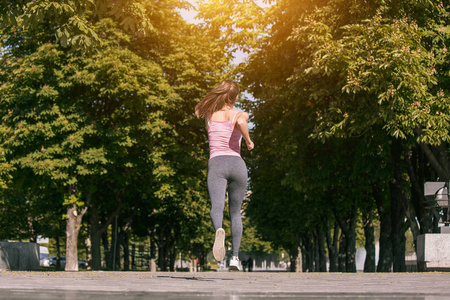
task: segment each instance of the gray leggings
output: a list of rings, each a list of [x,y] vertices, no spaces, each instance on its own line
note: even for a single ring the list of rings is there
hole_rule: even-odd
[[[208,189],[211,201],[211,210],[210,215],[215,230],[222,228],[224,207],[225,207],[225,195],[228,182],[229,209],[231,221],[231,229],[233,252],[233,256],[237,256],[239,252],[243,229],[241,217],[241,208],[247,185],[247,170],[245,162],[241,157],[235,156],[216,156],[209,160],[208,167],[208,174],[207,181]]]

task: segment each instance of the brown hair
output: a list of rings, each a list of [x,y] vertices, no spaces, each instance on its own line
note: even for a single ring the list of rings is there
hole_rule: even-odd
[[[233,81],[229,80],[226,80],[221,82],[218,86],[213,89],[196,105],[195,109],[195,113],[198,118],[203,118],[208,117],[217,111],[223,108],[227,104],[233,106],[239,93],[239,89],[237,84]]]

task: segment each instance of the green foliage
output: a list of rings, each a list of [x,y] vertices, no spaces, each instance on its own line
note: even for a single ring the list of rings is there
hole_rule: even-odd
[[[250,253],[255,253],[268,254],[274,252],[269,241],[264,240],[262,236],[258,232],[257,227],[253,224],[249,218],[243,217],[243,226],[244,230],[240,248],[240,251]]]
[[[289,227],[300,239],[310,237],[314,239],[315,229],[320,227],[327,231],[330,219],[350,216],[355,206],[364,211],[374,208],[373,189],[388,191],[388,184],[393,178],[394,168],[405,168],[400,161],[393,161],[393,140],[404,140],[403,149],[423,144],[438,145],[449,143],[449,101],[447,89],[448,63],[444,68],[443,59],[448,60],[447,9],[439,3],[418,1],[409,2],[401,1],[336,1],[278,1],[269,11],[266,17],[270,25],[266,35],[260,39],[245,66],[240,66],[244,74],[242,81],[256,99],[247,103],[253,109],[254,137],[256,147],[252,156],[251,175],[252,198],[247,213],[257,224],[258,231],[273,242],[282,243],[284,236],[271,233],[272,228]],[[281,209],[286,223],[280,224]],[[406,169],[400,169],[403,174],[406,179]],[[290,242],[301,243],[298,238]]]
[[[99,37],[95,27],[96,22],[105,18],[111,18],[116,21],[121,29],[134,35],[143,36],[159,34],[167,25],[165,18],[172,17],[175,8],[188,8],[190,3],[183,1],[167,0],[163,1],[137,0],[131,1],[123,0],[117,1],[95,0],[61,0],[57,1],[45,0],[34,1],[30,0],[22,1],[8,1],[0,3],[0,23],[4,29],[11,30],[14,34],[18,33],[26,38],[28,32],[35,32],[42,38],[42,30],[49,34],[44,37],[45,42],[50,37],[52,42],[56,42],[62,46],[89,52],[102,45],[103,40]]]
[[[154,230],[164,232],[164,223],[169,219],[177,220],[178,235],[174,236],[176,242],[185,245],[186,250],[205,251],[205,241],[192,239],[192,231],[180,231],[189,228],[198,230],[199,234],[210,229],[207,210],[205,138],[200,129],[204,124],[194,119],[193,108],[196,102],[214,83],[205,82],[205,77],[212,80],[227,65],[215,62],[221,51],[208,55],[211,46],[203,39],[200,31],[184,23],[174,9],[188,4],[175,1],[154,2],[148,1],[97,2],[95,7],[88,3],[81,7],[72,6],[72,1],[61,3],[42,1],[30,4],[22,13],[31,15],[21,26],[25,27],[34,22],[39,36],[34,45],[24,43],[29,39],[28,32],[12,27],[3,27],[6,46],[1,64],[1,91],[3,95],[0,109],[4,114],[1,138],[5,163],[4,181],[8,183],[7,171],[17,169],[21,171],[10,176],[11,181],[16,182],[25,174],[32,174],[33,182],[51,182],[61,188],[52,205],[59,208],[73,203],[84,204],[87,194],[101,210],[100,217],[105,222],[117,204],[124,214],[130,213],[133,218],[145,220],[142,224],[135,226],[136,234],[147,234]],[[85,27],[93,32],[101,43],[95,42],[96,51],[85,54],[90,45],[85,43],[79,47],[73,43],[77,33],[64,21],[67,16],[75,13],[86,22]],[[71,51],[57,45],[62,36],[53,39],[56,33],[42,30],[41,25],[61,23],[59,27],[69,36],[68,41]],[[169,235],[161,235],[161,244],[173,238]],[[196,56],[191,56],[192,49],[205,48]],[[11,185],[4,185],[12,191],[18,187]],[[40,206],[41,201],[33,200],[33,204]],[[39,42],[48,39],[55,44]],[[204,164],[202,168],[192,167]]]
[[[393,143],[401,139],[404,153],[394,157],[405,158],[408,150],[425,145],[443,145],[448,151],[450,116],[448,50],[449,45],[448,7],[433,1],[395,1],[293,0],[269,1],[271,6],[263,9],[253,1],[203,1],[199,3],[199,15],[205,22],[198,25],[187,24],[175,10],[192,6],[186,1],[120,0],[116,1],[96,0],[3,1],[0,5],[0,85],[2,121],[0,125],[0,238],[36,236],[39,232],[60,237],[63,208],[71,204],[84,205],[90,201],[99,211],[99,221],[106,225],[114,214],[125,216],[119,226],[139,236],[150,236],[166,262],[175,248],[187,255],[206,258],[214,236],[209,217],[209,203],[206,189],[207,143],[204,123],[194,118],[193,109],[206,92],[223,79],[234,78],[256,98],[243,103],[252,112],[254,151],[244,154],[250,168],[252,197],[245,209],[243,250],[257,252],[281,247],[295,254],[298,246],[315,239],[318,227],[328,232],[334,218],[350,216],[356,206],[363,212],[374,208],[373,187],[386,193],[396,167],[408,181],[403,163],[393,164]],[[234,68],[229,67],[237,49],[251,54],[246,62]]]
[[[434,54],[422,45],[423,33],[416,24],[405,19],[396,20],[384,19],[380,12],[371,19],[366,20],[359,24],[344,26],[337,40],[331,33],[331,29],[325,24],[313,20],[306,26],[298,28],[292,38],[296,40],[308,40],[313,42],[309,48],[313,49],[311,67],[291,77],[292,84],[301,85],[303,80],[308,80],[311,72],[323,78],[334,76],[337,88],[331,99],[323,99],[316,91],[324,88],[319,82],[309,89],[310,101],[325,104],[325,108],[318,111],[314,136],[322,139],[332,136],[341,137],[359,135],[373,126],[382,126],[390,136],[403,139],[417,135],[417,130],[422,129],[416,141],[431,144],[438,144],[449,139],[448,132],[449,122],[448,115],[449,99],[441,89],[437,93],[434,88],[437,84]]]

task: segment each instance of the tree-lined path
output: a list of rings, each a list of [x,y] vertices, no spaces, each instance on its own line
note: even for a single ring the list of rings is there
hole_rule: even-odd
[[[357,247],[366,248],[365,272],[406,272],[405,253],[415,251],[417,235],[438,232],[442,210],[423,196],[425,181],[450,181],[450,53],[450,11],[448,1],[266,0],[263,6],[252,0],[207,0],[195,2],[200,22],[191,25],[180,16],[179,9],[194,9],[191,2],[174,0],[19,0],[0,3],[0,240],[36,241],[39,236],[49,237],[52,254],[67,257],[65,270],[77,271],[79,258],[88,260],[90,270],[135,270],[134,251],[145,248],[146,266],[152,270],[173,271],[178,257],[207,269],[214,235],[209,218],[210,206],[206,188],[207,140],[203,123],[194,117],[194,107],[205,93],[224,79],[235,79],[251,97],[242,96],[239,102],[251,115],[254,152],[242,151],[249,168],[249,197],[245,199],[243,252],[255,255],[289,253],[279,260],[290,261],[291,271],[328,272],[356,272],[355,256]],[[232,65],[237,50],[249,53],[245,62]]]

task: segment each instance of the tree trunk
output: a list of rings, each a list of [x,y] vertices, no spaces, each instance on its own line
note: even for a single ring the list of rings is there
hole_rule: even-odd
[[[124,270],[129,272],[130,268],[130,261],[129,240],[129,233],[131,229],[131,225],[133,214],[134,209],[132,209],[132,212],[128,214],[128,217],[125,222],[121,230],[120,236],[121,244],[123,249],[124,257]]]
[[[356,258],[355,260],[356,252],[356,233],[357,213],[357,209],[355,205],[353,212],[352,210],[349,220],[348,229],[349,230],[345,233],[347,250],[346,257],[346,270],[347,272],[351,272],[353,273],[357,271],[356,268]]]
[[[302,240],[303,249],[303,261],[307,263],[304,266],[303,271],[306,272],[314,272],[314,244],[312,240],[310,235],[306,235]]]
[[[82,218],[86,212],[90,202],[91,194],[87,194],[86,203],[84,209],[83,207],[79,213],[76,203],[69,205],[67,210],[66,233],[66,260],[65,271],[78,271],[78,236],[81,225]],[[71,187],[70,195],[71,195],[76,193],[76,187]]]
[[[79,229],[76,224],[77,224],[77,215],[78,217],[77,205],[74,203],[68,207],[67,211],[66,232],[66,258],[65,271],[78,271],[78,249],[77,245]]]
[[[318,242],[317,242],[319,250],[318,256],[319,258],[319,268],[315,271],[323,272],[327,272],[326,259],[325,240],[325,236],[323,231],[322,228],[319,227],[318,232]]]
[[[392,262],[393,258],[392,247],[392,242],[389,235],[390,227],[386,222],[380,222],[380,248],[379,259],[377,267],[377,272],[391,272]]]
[[[341,229],[341,238],[340,243],[342,243],[339,248],[340,256],[340,272],[356,272],[356,263],[355,259],[356,251],[356,224],[357,210],[356,203],[353,203],[351,212],[350,210],[347,215],[346,219],[342,218],[339,214],[335,212],[335,217]]]
[[[78,271],[78,266],[77,259],[78,261],[77,246],[78,231],[76,228],[77,207],[76,204],[73,204],[68,207],[67,211],[66,232],[66,260],[65,271]]]
[[[438,154],[439,160],[445,172],[446,176],[444,177],[440,177],[440,180],[443,181],[449,182],[450,180],[450,166],[449,147],[450,145],[447,143],[441,143],[440,145],[436,147],[436,151]]]
[[[392,264],[392,241],[390,237],[391,235],[391,223],[390,208],[390,204],[385,198],[381,191],[375,187],[373,189],[373,195],[376,202],[378,212],[380,220],[380,231],[379,248],[380,246],[379,255],[379,259],[377,267],[377,272],[390,272]]]
[[[91,260],[89,263],[92,270],[101,270],[101,233],[99,223],[98,209],[96,205],[92,205],[90,212],[90,225],[91,247]]]
[[[326,237],[328,250],[329,258],[329,271],[332,272],[338,272],[339,270],[338,255],[338,251],[339,229],[338,225],[335,221],[334,229],[333,230],[334,234],[332,239],[331,234],[331,228],[327,225]]]
[[[299,253],[299,257],[301,254],[301,258],[300,259],[302,263],[302,267],[301,272],[307,272],[309,271],[308,266],[308,260],[307,247],[305,246],[303,241],[301,241],[299,245],[300,250]]]
[[[171,272],[175,271],[175,267],[176,255],[176,250],[174,246],[170,248],[169,255],[169,269]]]
[[[298,246],[297,249],[297,258],[295,260],[295,264],[294,262],[296,273],[304,272],[303,271],[303,259],[302,261],[303,255],[302,250],[300,246]]]
[[[413,237],[413,241],[415,248],[417,254],[417,238],[420,234],[420,230],[417,221],[418,217],[415,211],[413,202],[414,198],[414,187],[411,190],[411,197],[404,197],[405,204],[404,202],[405,211]],[[404,149],[404,160],[408,174],[410,178],[410,183],[412,177],[415,177],[415,173],[411,161],[411,152],[406,146]],[[403,183],[403,193],[406,194],[405,189],[406,189]]]
[[[91,204],[90,225],[90,231],[92,247],[92,270],[101,270],[101,260],[102,262],[101,253],[101,242],[102,236],[106,231],[111,223],[115,220],[115,218],[120,212],[122,206],[121,203],[121,191],[117,191],[115,194],[116,207],[115,210],[104,223],[100,226],[100,220],[98,212],[98,208],[96,204]],[[105,257],[108,250],[105,248]],[[111,266],[108,261],[107,266]],[[109,271],[112,269],[107,267]],[[109,260],[109,256],[108,259],[104,260]]]
[[[129,241],[129,235],[127,230],[125,230],[121,232],[121,242],[123,251],[124,259],[124,265],[123,270],[125,271],[129,271],[130,269],[130,260]]]
[[[120,236],[118,232],[119,228],[118,223],[118,217],[117,215],[113,224],[112,236],[111,240],[112,264],[113,271],[120,271],[121,269],[121,261],[120,256],[121,258],[120,247],[121,242],[120,240]]]
[[[85,238],[86,252],[87,270],[91,270],[90,262],[92,261],[92,244],[89,236],[88,236]]]
[[[201,252],[200,258],[199,256],[201,269],[200,271],[202,271],[206,270],[207,266],[207,252],[203,250]]]
[[[303,268],[302,263],[302,252],[300,246],[293,246],[292,248],[288,250],[289,257],[290,261],[290,272],[294,272],[298,273],[302,272]]]
[[[410,149],[405,149],[404,159],[409,178],[411,185],[411,201],[415,214],[410,216],[411,228],[416,242],[418,234],[432,233],[432,219],[430,207],[433,206],[433,203],[427,203],[427,200],[424,195],[424,190],[423,186],[425,182],[425,177],[424,173],[426,168],[424,159],[421,154],[420,149],[408,150]],[[416,217],[420,225],[420,228],[414,224]],[[407,213],[412,214],[411,208]]]
[[[312,237],[314,237],[313,242],[313,251],[314,255],[313,259],[314,263],[313,272],[319,272],[320,260],[320,253],[319,248],[318,233],[317,233]]]
[[[292,247],[292,248],[287,250],[289,256],[290,264],[290,272],[295,272],[299,269],[296,268],[297,264],[296,263],[299,252],[298,247]]]
[[[151,272],[155,272],[157,271],[156,260],[156,246],[154,238],[154,232],[150,237],[150,270]]]
[[[315,264],[314,266],[315,258],[315,244],[314,237],[313,235],[309,235],[309,238],[307,239],[308,243],[307,242],[308,248],[307,252],[308,258],[308,271],[310,272],[314,272],[315,270]]]
[[[163,272],[167,271],[167,258],[166,245],[166,240],[165,240],[163,231],[162,229],[159,233],[159,237],[158,242],[159,240],[158,247],[158,263],[160,271],[164,271]]]
[[[365,244],[366,256],[364,264],[364,272],[368,273],[371,272],[375,272],[375,242],[373,222],[373,215],[371,206],[366,206],[366,212],[362,216],[363,225],[365,238]]]
[[[32,220],[34,219],[28,211],[27,209],[27,215],[28,213],[27,220],[28,225],[29,241],[32,243],[36,243],[37,241],[37,235],[38,235],[35,228],[35,222]]]
[[[57,259],[56,262],[56,266],[57,268],[61,268],[60,257],[61,259],[61,252],[60,237],[58,234],[55,239],[56,241],[56,253],[57,251],[56,255]]]
[[[131,267],[133,271],[136,270],[136,264],[135,260],[136,250],[135,244],[130,245],[132,246],[131,255]]]
[[[112,270],[112,257],[109,244],[108,233],[107,231],[106,231],[101,234],[102,238],[102,242],[104,251],[104,257],[106,270]]]
[[[346,240],[344,232],[341,230],[339,241],[339,245],[338,264],[338,268],[339,272],[346,272],[346,253],[347,251]]]
[[[405,212],[403,207],[401,203],[403,196],[401,190],[398,186],[401,182],[398,182],[398,177],[389,184],[390,188],[391,199],[391,220],[392,228],[391,235],[392,241],[393,263],[393,272],[406,272],[405,255],[405,237],[404,226]]]
[[[158,249],[158,259],[157,257],[158,262],[158,266],[159,270],[163,272],[167,271],[165,261],[165,252],[163,247],[159,246]]]
[[[450,165],[448,157],[448,145],[445,143],[441,143],[441,145],[437,147],[432,148],[428,145],[421,143],[420,146],[422,150],[425,154],[427,156],[428,160],[433,168],[437,173],[441,181],[449,182],[450,178]],[[438,152],[438,155],[434,154]]]

